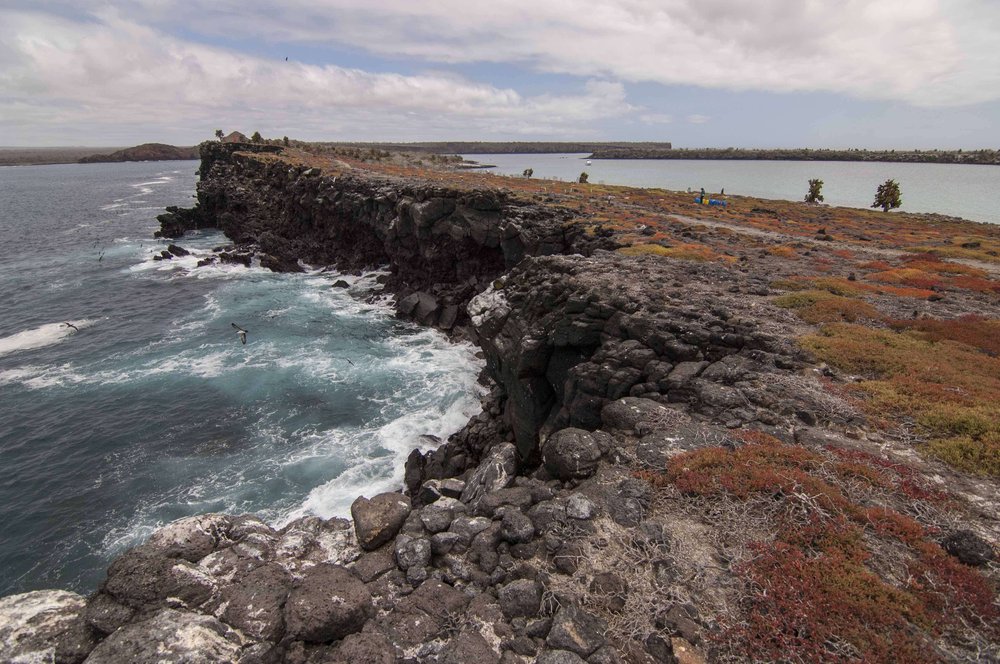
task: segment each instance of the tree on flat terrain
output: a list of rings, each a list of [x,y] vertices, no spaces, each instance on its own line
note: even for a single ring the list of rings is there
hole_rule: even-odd
[[[264,141],[263,137],[262,136],[259,131],[255,131],[252,136],[251,138],[251,142],[256,143],[263,143]]]
[[[587,172],[582,172],[579,178],[578,182],[582,184],[587,183],[588,183],[589,176]]]
[[[804,201],[808,203],[814,203],[821,202],[825,199],[821,193],[824,182],[819,179],[811,179],[808,181],[809,189]]]
[[[899,184],[894,179],[887,179],[885,182],[878,186],[874,203],[870,206],[873,208],[882,208],[885,213],[890,209],[901,207],[902,202]]]
[[[224,133],[222,129],[216,129],[215,131],[215,135],[220,141],[224,138]]]

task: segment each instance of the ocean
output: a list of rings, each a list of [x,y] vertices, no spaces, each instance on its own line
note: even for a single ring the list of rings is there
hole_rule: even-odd
[[[585,154],[469,154],[466,158],[497,167],[486,172],[519,176],[527,168],[533,168],[535,178],[555,178],[575,181],[586,170],[590,182],[641,187],[655,187],[678,191],[705,189],[712,194],[724,189],[727,194],[752,196],[770,199],[802,201],[808,189],[808,179],[818,178],[824,181],[823,194],[828,205],[867,208],[874,200],[877,186],[887,179],[895,179],[900,185],[903,204],[900,211],[944,214],[981,222],[1000,223],[1000,207],[996,199],[1000,184],[1000,166],[945,164],[922,164],[867,162],[688,160],[593,160],[588,166]]]
[[[152,260],[168,243],[151,238],[165,205],[192,205],[197,161],[0,168],[0,524],[0,595],[50,587],[89,593],[103,580],[108,562],[170,520],[205,512],[255,513],[277,527],[301,515],[346,516],[355,497],[400,487],[404,460],[412,449],[433,447],[479,411],[481,361],[472,345],[450,343],[439,333],[394,319],[391,303],[377,296],[376,273],[358,276],[312,270],[304,274],[276,274],[257,267],[195,265],[227,240],[218,232],[192,233],[177,242],[193,255],[168,261]],[[242,346],[231,322],[248,329],[247,344]],[[351,284],[346,290],[332,286],[340,278]]]

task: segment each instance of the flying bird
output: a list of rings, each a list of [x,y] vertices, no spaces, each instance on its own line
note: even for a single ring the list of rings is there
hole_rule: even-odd
[[[243,345],[246,345],[247,341],[246,339],[247,331],[234,323],[231,323],[232,327],[236,330],[236,333],[239,337]]]
[[[67,322],[64,322],[64,326],[65,325],[70,328],[79,332],[79,328],[71,323]]]

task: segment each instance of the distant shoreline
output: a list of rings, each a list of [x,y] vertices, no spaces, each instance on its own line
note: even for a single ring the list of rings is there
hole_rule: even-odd
[[[122,149],[121,147],[44,147],[40,148],[0,147],[0,166],[41,165],[76,163],[82,158],[101,153],[107,153]]]
[[[1000,151],[994,150],[914,150],[898,151],[811,149],[738,149],[734,148],[718,149],[648,149],[640,147],[618,147],[592,151],[588,159],[712,160],[765,161],[833,161],[856,162],[924,163],[947,164],[1000,165]]]
[[[198,158],[196,147],[179,147],[162,144],[145,144],[127,148],[119,147],[0,147],[0,166],[18,166],[87,163],[112,163],[130,161],[157,161],[194,160]]]

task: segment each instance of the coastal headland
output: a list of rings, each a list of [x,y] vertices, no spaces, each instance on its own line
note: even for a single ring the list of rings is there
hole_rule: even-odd
[[[251,516],[212,514],[175,521],[111,563],[106,581],[89,598],[56,589],[0,598],[0,651],[10,660],[72,662],[514,662],[988,661],[1000,658],[996,549],[1000,536],[1000,227],[932,215],[879,212],[730,196],[726,208],[701,206],[683,192],[502,177],[455,168],[453,163],[344,146],[290,146],[202,143],[198,205],[161,214],[161,236],[181,245],[188,229],[221,228],[234,242],[214,259],[296,272],[305,264],[353,271],[388,265],[384,291],[395,296],[398,315],[479,345],[487,361],[483,411],[436,449],[410,454],[401,491],[356,500],[351,520],[304,517],[278,530]]]
[[[16,148],[6,147],[0,148],[0,166],[12,166],[81,163],[107,163],[139,161],[190,160],[199,159],[198,146],[180,147],[159,143],[146,143],[127,148],[62,147],[40,148]]]

